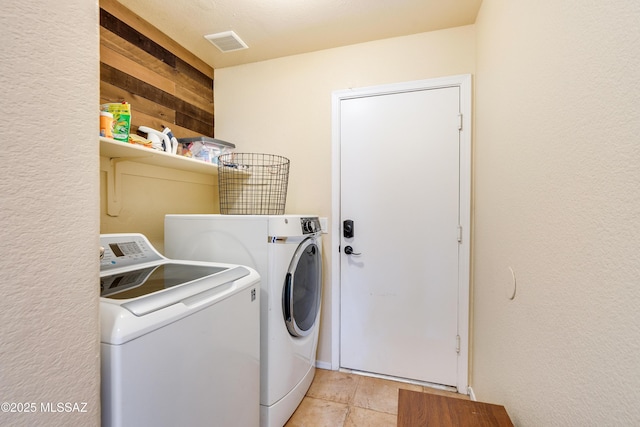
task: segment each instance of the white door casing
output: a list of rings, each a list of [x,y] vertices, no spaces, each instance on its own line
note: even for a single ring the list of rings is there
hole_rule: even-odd
[[[471,138],[471,75],[445,78],[334,92],[333,97],[332,252],[332,369],[355,366],[362,370],[456,386],[460,392],[466,393],[468,381],[470,212]],[[364,344],[350,338],[341,349],[340,335],[345,328],[345,337],[359,336],[357,322],[351,322],[353,299],[364,297],[380,317],[369,317],[370,327],[390,346],[402,345],[402,329],[387,329],[385,316],[397,318],[399,323],[415,321],[429,326],[421,333],[433,341],[412,347],[411,358],[378,349],[374,358],[348,349],[352,343],[355,349]],[[394,287],[377,287],[354,280],[362,272],[358,265],[366,261],[379,263],[388,257],[391,263],[377,273],[389,274],[381,282],[408,282],[428,270],[432,276],[447,276],[454,285],[441,300],[447,304],[426,306],[427,315],[406,316],[403,307],[435,290],[426,282],[439,281],[440,277],[420,278],[425,282],[418,287],[408,288],[396,294]],[[355,220],[356,235],[354,239],[342,239],[342,213],[349,216],[350,202],[341,198],[340,190],[349,191],[373,187],[375,179],[378,187],[371,192],[368,209],[388,209],[387,217],[397,220],[375,230],[362,217]],[[442,128],[446,134],[437,138],[459,139],[459,144],[443,146],[432,151],[408,134],[398,135],[375,122],[370,124],[365,117],[375,111],[396,125],[396,130],[415,125],[421,132],[420,113],[436,121],[425,127],[431,130],[442,121],[454,120],[456,129],[460,125],[459,133],[450,133],[451,122]],[[436,345],[448,348],[449,342],[442,342],[443,336],[449,341],[455,357],[435,354],[425,358],[419,353]],[[437,246],[416,259],[411,245],[423,245],[425,239]],[[361,257],[350,257],[338,252],[340,246],[351,245],[355,252],[369,251]],[[448,229],[425,232],[430,227],[421,227],[421,221],[434,221]],[[362,161],[357,170],[345,170],[341,165],[343,161],[358,162],[362,155]],[[376,138],[389,143],[382,150],[377,146],[367,146],[366,140]],[[437,211],[426,205],[429,197],[447,204]],[[404,273],[394,269],[393,256],[410,267]],[[400,111],[404,102],[418,102],[413,113]],[[354,130],[359,137],[349,136],[350,128],[340,121],[345,119],[357,123]],[[442,103],[448,103],[448,115],[439,116]],[[442,365],[430,373],[424,372],[424,365]],[[352,305],[341,315],[342,298]],[[436,154],[447,158],[429,163],[428,159]],[[341,138],[351,138],[349,147],[341,145]],[[453,256],[445,260],[440,257],[441,250]],[[417,266],[426,259],[431,259],[432,265]],[[415,365],[420,369],[408,370],[403,365]],[[367,169],[364,165],[367,161],[377,167]],[[459,161],[459,167],[443,167]],[[460,117],[450,114],[453,110],[461,112]],[[443,191],[449,193],[448,199],[442,199]],[[349,285],[341,282],[347,276]],[[348,276],[353,268],[356,275]],[[440,298],[441,289],[435,289]]]

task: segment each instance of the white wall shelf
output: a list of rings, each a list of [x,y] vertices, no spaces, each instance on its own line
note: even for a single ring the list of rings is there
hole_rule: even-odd
[[[135,144],[131,144],[109,138],[100,137],[100,155],[116,161],[130,161],[192,172],[217,175],[218,169],[217,165],[182,156],[169,154],[161,151],[151,149]]]
[[[109,163],[106,168],[107,176],[107,214],[114,217],[119,216],[122,208],[122,198],[121,177],[123,165],[129,162],[133,162],[191,172],[218,176],[218,165],[178,155],[174,155],[148,148],[135,144],[131,144],[109,138],[99,137],[100,145],[100,156],[107,158]]]

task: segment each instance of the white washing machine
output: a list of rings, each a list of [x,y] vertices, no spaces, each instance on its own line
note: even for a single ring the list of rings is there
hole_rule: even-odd
[[[101,245],[104,251],[101,261],[100,283],[102,427],[177,426],[258,426],[260,413],[259,404],[260,350],[259,328],[260,314],[259,300],[260,276],[251,268],[229,264],[171,260],[160,255],[142,234],[106,234],[101,236]]]
[[[308,215],[167,215],[165,219],[165,251],[168,256],[184,259],[237,263],[255,268],[261,276],[261,364],[260,421],[261,427],[282,427],[293,413],[304,397],[314,377],[319,324],[322,278],[321,230],[318,217]]]

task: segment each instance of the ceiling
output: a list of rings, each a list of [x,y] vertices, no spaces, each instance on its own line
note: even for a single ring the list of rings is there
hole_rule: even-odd
[[[126,7],[165,33],[214,68],[220,68],[364,42],[455,27],[474,23],[482,0],[118,0]],[[232,30],[250,47],[243,50],[223,53],[203,36]]]

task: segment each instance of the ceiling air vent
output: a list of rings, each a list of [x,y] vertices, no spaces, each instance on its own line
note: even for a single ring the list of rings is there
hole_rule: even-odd
[[[218,48],[221,52],[227,52],[239,50],[249,48],[233,31],[227,31],[225,32],[217,33],[203,36]]]

